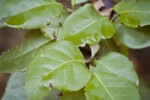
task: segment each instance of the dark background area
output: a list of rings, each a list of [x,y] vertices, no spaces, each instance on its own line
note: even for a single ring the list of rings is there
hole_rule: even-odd
[[[3,51],[7,51],[13,47],[14,46],[21,45],[19,44],[23,43],[25,32],[26,34],[26,30],[19,30],[6,27],[2,28],[0,28],[0,55],[1,55]],[[0,98],[1,98],[4,92],[7,82],[8,78],[9,78],[10,74],[6,74],[0,73]],[[4,65],[3,67],[5,67]]]
[[[143,49],[139,50],[136,50],[130,49],[130,54],[129,59],[134,63],[136,71],[137,71],[138,75],[144,79],[148,84],[150,87],[150,47],[148,48]],[[7,51],[8,50],[14,46],[19,45],[22,43],[23,43],[23,39],[26,32],[26,30],[18,30],[6,27],[2,28],[0,28],[0,53],[1,55],[3,51]],[[9,78],[10,74],[6,74],[0,73],[0,98],[2,97],[3,93],[4,93],[8,78]],[[112,7],[115,4],[109,0],[103,0],[106,6],[106,8]],[[66,6],[67,5],[69,4],[65,2]],[[63,0],[62,2],[64,2]],[[4,65],[3,67],[5,67]]]

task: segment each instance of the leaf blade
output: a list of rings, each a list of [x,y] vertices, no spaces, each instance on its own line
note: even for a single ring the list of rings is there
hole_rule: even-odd
[[[44,5],[48,3],[53,3],[57,1],[53,0],[41,0],[43,1],[39,0],[31,0],[33,1],[27,0],[4,0],[6,1],[2,1],[0,8],[0,18],[9,16],[13,16],[26,11],[34,8],[40,6]]]
[[[84,58],[83,56],[77,47],[73,44],[69,42],[65,41],[60,41],[62,42],[56,42],[49,45],[44,49],[38,52],[34,60],[33,60],[28,68],[26,80],[26,89],[29,97],[34,100],[38,100],[43,97],[50,91],[48,87],[51,83],[53,85],[54,89],[66,91],[74,91],[81,89],[89,80],[91,76],[89,72],[86,69],[84,62]],[[78,75],[82,76],[79,78],[76,76]],[[38,97],[34,94],[39,94]],[[30,90],[35,90],[31,92]],[[41,96],[41,92],[43,93]],[[82,79],[82,84],[81,82]],[[80,86],[79,84],[80,82]]]
[[[25,89],[25,78],[26,72],[16,72],[12,74],[7,84],[7,87],[5,93],[2,98],[2,100],[11,100],[9,99],[14,100],[21,100],[19,99],[24,100],[29,100],[26,94]]]
[[[115,8],[114,8],[117,13],[120,14],[120,18],[119,16],[121,22],[122,22],[126,25],[130,27],[138,27],[139,25],[142,26],[149,25],[150,23],[149,18],[150,14],[149,9],[150,9],[149,4],[150,3],[149,0],[137,0],[139,1],[135,0],[122,0],[120,4],[116,5]]]
[[[9,19],[6,23],[7,26],[15,28],[31,29],[42,28],[40,27],[45,27],[48,25],[46,24],[51,24],[51,20],[52,18],[60,15],[61,14],[62,6],[61,4],[57,3],[50,3],[48,4],[44,4],[46,5],[39,6],[30,10],[23,12],[14,16],[9,17]]]
[[[150,27],[150,26],[135,28],[137,29],[128,27],[121,25],[119,27],[118,25],[118,29],[117,27],[115,38],[116,38],[124,45],[130,48],[134,49],[138,49],[145,48],[150,46],[150,42],[149,38],[150,38],[149,30],[148,30]]]
[[[98,14],[94,7],[90,4],[86,4],[86,5],[82,7],[69,16],[65,21],[63,27],[60,31],[58,36],[58,40],[65,40],[70,41],[74,43],[78,46],[84,46],[86,43],[92,45],[98,43],[100,41],[101,37],[105,38],[109,38],[113,36],[114,34],[115,29],[113,24],[109,21],[107,17],[104,17]]]
[[[48,39],[43,37],[40,31],[38,30],[34,30],[32,31],[31,31],[26,35],[24,44],[20,47],[21,48],[16,47],[12,49],[8,52],[6,52],[1,56],[0,57],[0,72],[6,73],[10,73],[14,71],[22,71],[26,70],[27,67],[30,62],[33,58],[38,48],[42,46],[51,41],[51,40]]]
[[[126,57],[120,54],[116,53],[109,53],[108,55],[101,58],[100,60],[96,61],[96,67],[91,67],[90,69],[93,74],[92,78],[88,84],[85,89],[86,93],[87,100],[96,100],[100,99],[109,100],[140,100],[140,99],[137,88],[137,83],[138,79],[136,74],[133,70],[133,64],[132,66],[129,64],[127,63],[131,63],[127,60],[124,59],[128,59]],[[126,72],[124,76],[123,74],[125,73],[121,73],[120,69],[118,69],[119,67],[117,66],[120,66],[121,70],[127,71]],[[98,63],[99,61],[106,65],[105,66],[103,65]],[[133,78],[129,78],[131,77],[126,75],[130,73],[130,74],[132,77]],[[106,66],[109,67],[109,68],[105,69]],[[119,70],[120,71],[118,74],[117,70]],[[109,66],[105,64],[110,64]],[[110,70],[114,70],[112,71],[110,73]],[[121,65],[118,63],[122,63]],[[110,67],[112,69],[109,69]],[[118,68],[113,68],[116,67]],[[128,73],[129,70],[130,72]],[[129,92],[130,90],[130,94]],[[108,60],[109,59],[111,60]],[[112,62],[114,63],[111,63]],[[129,68],[126,68],[127,67]]]

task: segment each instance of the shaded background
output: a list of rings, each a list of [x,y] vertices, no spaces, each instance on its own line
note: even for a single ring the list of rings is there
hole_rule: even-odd
[[[0,28],[0,55],[1,55],[3,51],[7,51],[13,47],[13,46],[20,45],[22,43],[23,43],[25,32],[26,34],[26,30],[18,30],[6,27],[2,28]],[[1,98],[4,92],[7,82],[8,79],[10,75],[8,74],[6,74],[0,73],[0,98]],[[3,67],[5,67],[4,65]]]
[[[130,54],[129,59],[134,63],[136,71],[137,71],[138,75],[142,77],[148,84],[150,87],[150,47],[148,48],[143,49],[139,50],[136,50],[130,49]],[[6,51],[13,47],[13,46],[20,45],[22,42],[23,44],[23,39],[25,34],[27,30],[18,30],[6,27],[2,28],[0,28],[0,54],[4,51]],[[10,75],[8,74],[6,74],[0,73],[0,98],[1,98],[5,90],[5,89],[7,82],[8,79]],[[115,4],[109,0],[103,0],[106,6],[106,8],[109,8],[113,6]],[[66,4],[64,5],[71,7],[70,4],[70,3],[62,1],[60,1]]]

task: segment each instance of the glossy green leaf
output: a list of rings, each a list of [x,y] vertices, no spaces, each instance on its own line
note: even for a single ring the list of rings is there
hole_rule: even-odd
[[[30,62],[33,58],[38,48],[47,43],[51,41],[51,40],[48,39],[43,37],[40,31],[38,30],[32,30],[34,31],[30,31],[25,37],[25,39],[24,44],[19,47],[15,47],[13,48],[8,52],[3,52],[5,53],[1,56],[0,57],[0,72],[6,73],[10,73],[14,71],[22,70],[26,70],[27,67]]]
[[[58,17],[61,13],[63,6],[61,4],[57,3],[51,3],[49,4],[48,4],[34,8],[30,10],[23,12],[14,16],[9,17],[9,21],[6,22],[6,25],[10,27],[19,28],[28,29],[32,29],[44,27],[48,25],[51,25],[51,19],[55,18],[53,17]]]
[[[100,41],[101,37],[105,38],[109,38],[113,36],[114,34],[115,29],[113,24],[111,23],[107,17],[102,17],[104,16],[99,15],[95,9],[92,4],[86,4],[86,5],[82,7],[69,16],[65,21],[62,28],[59,33],[58,38],[60,40],[65,40],[70,41],[77,45],[78,46],[85,46],[83,45],[88,44],[92,45],[98,43]]]
[[[77,4],[83,3],[89,0],[71,0],[72,7],[73,6],[75,6]]]
[[[55,3],[56,0],[2,0],[1,4],[2,3],[0,7],[0,18],[10,16],[16,15],[23,12],[27,11],[40,6],[51,3]]]
[[[2,100],[28,100],[25,90],[25,78],[26,72],[14,72],[11,76],[7,84],[7,86],[4,96],[3,95]]]
[[[31,100],[39,100],[47,95],[50,90],[50,88],[47,88],[51,85],[51,83],[54,88],[54,89],[62,91],[75,91],[79,90],[85,86],[89,80],[91,76],[91,75],[87,70],[84,62],[84,58],[82,54],[76,46],[72,43],[66,41],[62,41],[60,42],[56,42],[49,45],[48,45],[44,48],[38,52],[35,58],[30,64],[27,71],[26,84],[26,88],[28,96]]]
[[[117,40],[119,40],[121,43],[130,48],[137,49],[145,48],[150,46],[150,26],[141,27],[134,29],[136,28],[125,27],[127,26],[121,25],[117,28],[115,38],[116,36]]]
[[[138,79],[136,73],[133,68],[133,64],[124,56],[118,53],[112,52],[114,53],[109,53],[109,54],[95,61],[96,67],[91,66],[90,70],[94,73],[93,74],[92,78],[85,88],[87,100],[140,100],[137,87],[138,83]]]
[[[61,98],[59,99],[62,100],[86,100],[84,93],[85,92],[82,88],[82,90],[73,92],[65,92]]]
[[[150,8],[149,3],[150,5],[150,0],[121,0],[121,4],[120,2],[119,4],[114,7],[116,8],[114,8],[116,12],[120,15],[119,17],[121,22],[128,26],[132,27],[136,27],[140,25],[141,26],[149,25],[150,23],[149,17],[150,15]]]

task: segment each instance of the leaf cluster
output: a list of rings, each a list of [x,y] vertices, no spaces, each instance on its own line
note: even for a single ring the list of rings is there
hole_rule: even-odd
[[[5,26],[20,29],[29,29],[29,32],[26,34],[24,43],[19,47],[13,47],[9,52],[4,52],[2,56],[0,56],[0,72],[5,73],[12,73],[7,86],[6,91],[2,99],[3,100],[75,100],[149,100],[143,97],[148,94],[139,92],[139,81],[138,76],[135,71],[132,62],[128,60],[128,48],[137,49],[145,48],[150,46],[150,33],[149,26],[150,22],[149,18],[150,14],[150,0],[114,0],[114,2],[119,2],[114,7],[115,14],[111,14],[109,17],[96,10],[94,3],[87,3],[89,0],[71,0],[69,4],[72,4],[72,10],[55,0],[2,0],[0,3],[0,26]],[[90,57],[81,49],[83,48],[87,50],[87,44],[91,53]]]

